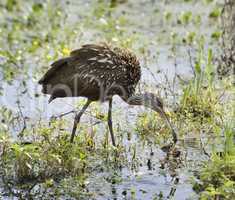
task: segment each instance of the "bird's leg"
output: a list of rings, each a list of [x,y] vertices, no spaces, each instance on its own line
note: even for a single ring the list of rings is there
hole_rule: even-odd
[[[85,105],[84,105],[80,112],[76,114],[74,121],[74,123],[71,136],[70,141],[72,144],[73,142],[73,140],[76,132],[77,126],[79,122],[82,115],[88,107],[90,105],[91,101],[89,100],[88,99]]]
[[[110,133],[113,146],[116,146],[115,141],[113,130],[112,123],[112,99],[110,99],[109,102],[108,118],[108,125]]]

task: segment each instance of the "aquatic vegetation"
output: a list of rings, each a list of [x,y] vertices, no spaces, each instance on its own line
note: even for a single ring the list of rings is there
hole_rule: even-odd
[[[169,137],[170,132],[168,129],[164,124],[165,123],[161,123],[162,119],[154,113],[150,112],[145,112],[139,116],[137,121],[136,124],[136,131],[138,135],[139,137],[140,135],[140,140],[148,143],[149,144],[160,144],[164,143],[165,140],[170,138]]]
[[[214,40],[219,40],[221,37],[222,33],[220,31],[216,31],[211,34],[211,38],[216,39]]]
[[[186,11],[188,12],[182,12],[178,20],[178,23],[181,24],[185,25],[189,23],[191,21],[192,17],[192,12],[190,11]]]
[[[34,135],[33,141],[15,143],[6,135],[1,136],[1,146],[3,150],[1,158],[3,168],[9,168],[16,171],[7,171],[6,177],[13,174],[17,181],[28,180],[37,178],[42,179],[49,177],[57,177],[62,174],[67,173],[74,175],[78,174],[83,169],[85,165],[84,161],[86,157],[86,155],[82,148],[75,147],[67,142],[65,138],[67,138],[66,134],[62,134],[55,137],[53,137],[54,132],[58,129],[56,122],[51,128],[44,127],[37,129]],[[27,133],[27,137],[32,136]]]
[[[40,126],[35,129],[33,134],[26,130],[24,136],[17,142],[13,141],[9,135],[1,133],[0,138],[0,167],[1,165],[0,174],[4,177],[2,181],[3,181],[6,192],[10,195],[16,195],[15,193],[16,189],[21,196],[25,198],[30,196],[39,197],[42,195],[43,191],[47,191],[49,196],[51,193],[58,196],[79,197],[90,195],[85,188],[86,180],[89,173],[94,172],[94,168],[102,170],[106,167],[111,170],[114,166],[119,165],[123,162],[124,158],[120,157],[122,150],[106,148],[103,150],[96,147],[96,154],[93,153],[94,145],[92,140],[87,137],[77,137],[74,144],[69,143],[69,134],[65,131],[63,131],[63,121],[56,121],[52,121],[50,127]],[[116,182],[117,177],[115,177],[110,179]],[[40,187],[39,194],[37,191],[36,187]],[[64,191],[68,191],[65,196]],[[108,165],[104,164],[108,162]]]
[[[74,0],[66,1],[44,0],[40,1],[4,0],[0,2],[0,155],[0,196],[25,199],[50,199],[54,197],[65,199],[175,199],[232,199],[234,195],[234,151],[233,98],[234,82],[233,78],[234,60],[234,4],[232,0],[223,5],[221,1],[207,0],[156,1],[114,0],[81,1]],[[175,127],[180,140],[174,148],[170,144],[170,131],[158,115],[142,108],[130,108],[115,98],[116,107],[113,116],[115,120],[114,127],[118,144],[116,148],[112,147],[107,125],[106,106],[101,108],[99,104],[94,104],[86,113],[80,124],[79,131],[72,146],[69,141],[72,116],[84,102],[74,103],[67,99],[63,102],[59,100],[47,106],[47,98],[42,96],[39,87],[35,89],[37,80],[50,66],[53,61],[59,58],[68,56],[71,50],[78,48],[83,44],[105,42],[133,50],[140,60],[143,71],[141,82],[137,87],[137,91],[141,92],[147,89],[163,98],[167,113]],[[66,108],[61,107],[62,103],[66,104]]]
[[[210,162],[206,162],[199,174],[199,182],[194,183],[194,188],[200,195],[200,199],[213,199],[217,198],[222,199],[230,199],[234,197],[235,193],[235,154],[234,135],[234,131],[232,126],[224,127],[224,132],[225,138],[222,151],[217,151],[215,148],[211,157]]]
[[[210,12],[209,17],[212,18],[218,18],[221,14],[221,9],[217,7],[216,7]]]

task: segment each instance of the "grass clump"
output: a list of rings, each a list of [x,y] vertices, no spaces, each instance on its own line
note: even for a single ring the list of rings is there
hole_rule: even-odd
[[[151,112],[152,113],[145,112],[138,117],[136,124],[136,129],[137,133],[140,138],[141,141],[146,141],[149,143],[159,143],[159,132],[161,136],[161,133],[165,132],[165,128],[164,124],[165,123],[160,123],[156,121],[157,116],[155,113]],[[159,121],[161,120],[159,116]],[[161,125],[163,124],[163,128]],[[154,137],[154,141],[153,139]]]
[[[201,169],[199,178],[200,182],[196,182],[194,185],[194,190],[200,194],[200,199],[206,200],[209,199],[232,199],[235,195],[235,157],[234,134],[234,130],[230,127],[226,127],[224,131],[225,136],[224,147],[222,152],[214,151],[211,157],[210,161],[206,162],[203,168]]]
[[[190,80],[188,84],[183,84],[183,93],[179,100],[179,107],[175,110],[176,118],[187,123],[191,123],[195,129],[195,127],[198,127],[198,131],[202,129],[202,125],[213,125],[217,124],[219,118],[222,118],[223,114],[223,103],[220,98],[223,94],[221,92],[221,87],[216,81],[216,76],[215,69],[213,61],[214,57],[213,53],[211,49],[206,50],[204,46],[204,37],[199,40],[198,54],[193,67],[194,77]]]
[[[84,190],[83,186],[86,178],[87,160],[87,155],[89,151],[84,142],[82,142],[78,137],[75,144],[70,144],[67,132],[61,132],[58,135],[57,129],[58,123],[54,123],[50,128],[43,127],[37,128],[35,135],[31,135],[32,141],[28,142],[15,142],[11,137],[6,134],[1,134],[0,139],[0,162],[2,178],[6,192],[12,195],[16,195],[14,190],[20,191],[25,195],[36,195],[34,189],[36,185],[40,186],[42,191],[51,188],[52,185],[58,185],[54,189],[59,188],[64,189],[61,184],[72,178],[76,179],[77,187],[82,191]]]
[[[125,161],[124,154],[124,150],[120,147],[115,148],[106,144],[105,148],[101,144],[96,144],[94,140],[83,126],[80,130],[79,136],[75,137],[74,143],[70,144],[70,134],[64,130],[65,125],[65,121],[57,119],[50,122],[50,126],[39,125],[33,129],[26,129],[16,142],[10,135],[8,131],[2,132],[0,128],[0,178],[5,196],[16,196],[22,199],[31,199],[33,198],[50,199],[50,194],[54,197],[61,198],[88,199],[92,194],[87,190],[88,178],[93,174],[97,174],[106,170],[112,174],[120,168]]]

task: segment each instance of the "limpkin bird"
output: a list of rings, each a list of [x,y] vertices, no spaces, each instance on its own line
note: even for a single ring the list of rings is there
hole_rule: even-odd
[[[86,97],[87,101],[81,110],[81,111],[76,114],[71,135],[70,141],[73,142],[77,127],[78,124],[82,115],[88,107],[93,101],[109,102],[108,117],[108,125],[111,136],[112,143],[115,147],[115,140],[112,125],[112,99],[114,95],[119,95],[124,101],[130,105],[143,105],[150,108],[159,113],[162,118],[164,119],[171,130],[174,143],[177,143],[177,136],[163,108],[163,104],[161,99],[152,93],[135,94],[135,88],[141,77],[141,68],[136,56],[128,50],[122,49],[117,47],[113,48],[106,44],[86,44],[79,49],[72,51],[69,56],[58,60],[51,64],[51,67],[39,81],[43,88],[42,91],[45,94],[50,94],[49,103],[56,98],[69,97]]]

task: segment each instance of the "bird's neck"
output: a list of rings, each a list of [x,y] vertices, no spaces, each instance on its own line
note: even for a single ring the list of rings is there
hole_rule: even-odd
[[[159,109],[163,109],[163,104],[161,99],[152,93],[145,92],[147,93],[139,94],[135,94],[128,98],[123,100],[128,103],[130,105],[142,105],[146,107],[150,108],[158,112],[159,112]]]

